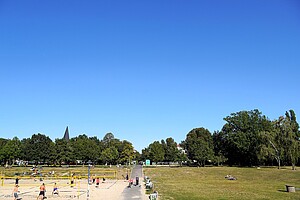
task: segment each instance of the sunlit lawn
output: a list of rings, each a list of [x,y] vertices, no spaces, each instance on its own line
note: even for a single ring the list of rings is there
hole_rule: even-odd
[[[221,167],[192,168],[186,167],[179,168],[160,167],[155,168],[144,168],[144,174],[150,177],[154,184],[162,200],[192,200],[205,199],[209,200],[214,199],[225,200],[230,199],[230,200],[234,199],[238,200],[243,199],[281,199],[300,199],[300,191],[296,191],[296,193],[291,193],[285,192],[285,185],[287,184],[296,186],[296,188],[300,188],[300,171],[292,171],[291,168],[287,168],[279,170],[275,168],[263,168],[259,169],[253,168]],[[224,176],[229,175],[236,176],[237,180],[226,180]]]

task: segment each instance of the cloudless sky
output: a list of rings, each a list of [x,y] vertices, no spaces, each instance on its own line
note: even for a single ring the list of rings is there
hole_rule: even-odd
[[[187,133],[193,128],[204,127],[211,131],[220,130],[225,123],[223,118],[237,111],[258,109],[271,120],[278,118],[288,110],[293,109],[299,119],[300,115],[300,6],[299,0],[253,0],[249,1],[235,0],[153,0],[149,1],[133,0],[105,1],[53,0],[49,1],[31,0],[0,0],[0,138],[11,138],[16,136],[20,139],[31,137],[34,133],[42,133],[53,139],[63,137],[66,126],[69,126],[70,138],[83,134],[100,138],[110,131],[119,139],[131,141],[135,148],[140,151],[154,141],[173,137],[177,143],[185,139]]]

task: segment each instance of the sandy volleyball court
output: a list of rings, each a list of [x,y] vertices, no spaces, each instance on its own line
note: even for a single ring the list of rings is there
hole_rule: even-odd
[[[87,199],[88,185],[87,180],[83,179],[81,180],[77,180],[75,185],[72,187],[69,185],[68,180],[46,180],[42,182],[38,181],[30,180],[21,180],[19,184],[19,198],[22,198],[24,200],[31,200],[36,199],[39,193],[39,188],[42,183],[45,183],[46,187],[46,195],[47,199],[65,199],[63,200],[70,199]],[[123,180],[107,180],[103,183],[100,183],[99,187],[96,187],[95,184],[89,185],[90,200],[97,200],[101,199],[110,200],[120,200],[124,199],[122,196],[123,191],[127,189],[128,182]],[[7,181],[7,183],[0,187],[0,199],[13,199],[12,193],[14,186],[14,180]],[[58,184],[59,195],[52,195],[53,187],[55,182]],[[146,195],[142,195],[142,199],[146,199]]]

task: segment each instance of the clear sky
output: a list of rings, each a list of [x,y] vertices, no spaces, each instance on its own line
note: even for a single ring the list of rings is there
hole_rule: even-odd
[[[74,137],[84,133],[102,139],[106,133],[112,132],[118,139],[131,141],[137,150],[141,150],[154,141],[172,137],[178,142],[184,140],[188,132],[193,128],[204,127],[211,131],[220,130],[224,124],[223,118],[237,111],[258,109],[272,120],[277,118],[292,108],[300,121],[300,4],[298,0],[206,0],[142,0],[99,1],[59,0],[44,1],[36,0],[0,0],[0,138],[27,138],[36,133],[42,133],[53,139],[63,137],[65,128],[69,125],[70,137]]]

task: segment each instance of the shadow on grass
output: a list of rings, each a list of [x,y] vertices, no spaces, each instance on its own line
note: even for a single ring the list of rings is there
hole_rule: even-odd
[[[287,191],[283,189],[276,190],[279,192],[285,192],[286,194]]]

